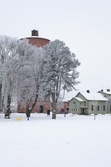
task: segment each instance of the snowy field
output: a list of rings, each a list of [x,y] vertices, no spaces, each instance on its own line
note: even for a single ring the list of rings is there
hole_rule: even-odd
[[[73,116],[69,113],[65,118],[63,114],[57,115],[57,120],[52,120],[50,115],[49,117],[45,114],[37,114],[31,114],[30,121],[27,121],[24,114],[11,114],[11,119],[4,119],[2,114],[0,114],[0,167],[111,167],[111,115],[100,115],[96,116],[96,120],[95,121],[93,115],[87,116],[79,116],[77,115]],[[22,118],[22,121],[16,121],[16,118]]]

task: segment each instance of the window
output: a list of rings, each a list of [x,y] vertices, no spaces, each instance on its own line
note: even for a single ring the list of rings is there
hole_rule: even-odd
[[[91,107],[92,112],[94,107],[92,104]]]
[[[76,111],[77,107],[77,106],[76,102],[73,102],[74,106],[74,111]]]
[[[99,106],[98,104],[97,109],[99,112]]]
[[[105,105],[103,105],[103,111],[105,111]]]

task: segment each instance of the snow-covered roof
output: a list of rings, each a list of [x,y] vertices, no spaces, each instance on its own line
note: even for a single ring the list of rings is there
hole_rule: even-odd
[[[94,100],[103,101],[107,101],[109,100],[102,95],[103,94],[97,93],[80,93],[88,100]]]
[[[109,91],[103,91],[103,93],[111,95],[111,92]]]
[[[28,37],[25,37],[25,39],[29,39],[33,38],[38,39],[44,39],[50,41],[49,39],[38,36],[32,36]]]
[[[86,101],[84,100],[79,97],[73,97],[76,99],[81,102]]]

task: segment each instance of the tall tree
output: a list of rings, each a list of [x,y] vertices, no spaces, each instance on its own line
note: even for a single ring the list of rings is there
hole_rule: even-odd
[[[53,41],[48,44],[43,48],[44,53],[43,70],[42,68],[43,74],[43,84],[42,84],[45,97],[50,96],[51,101],[52,113],[52,119],[56,119],[57,107],[58,100],[60,96],[61,93],[67,91],[72,91],[79,82],[76,81],[76,78],[78,78],[79,74],[76,70],[76,69],[80,64],[74,53],[71,53],[69,49],[65,44],[64,42],[58,40],[54,40],[56,41]]]
[[[15,56],[16,54],[17,39],[8,37],[9,36],[0,36],[0,68],[1,82],[0,80],[1,87],[0,85],[2,92],[0,92],[0,99],[1,99],[0,101],[1,105],[0,105],[3,110],[4,108],[5,115],[5,116],[9,117],[10,113],[10,104],[11,100],[10,91],[11,87],[10,82],[8,85],[6,84],[10,77],[10,81],[11,83],[10,71],[7,71],[8,67],[6,70],[5,67],[10,63],[7,61],[10,61],[10,58]],[[3,97],[4,102],[3,103],[7,104],[5,105],[2,104],[2,103],[2,95]],[[4,106],[6,107],[3,108],[3,106]]]
[[[10,52],[10,53],[7,57],[4,62],[3,68],[4,74],[3,72],[2,85],[2,95],[4,98],[4,107],[5,109],[8,105],[8,109],[10,108],[8,104],[7,106],[7,98],[9,103],[9,94],[11,98],[12,97],[15,97],[18,103],[21,103],[26,106],[26,114],[28,119],[29,119],[31,111],[32,111],[38,99],[40,80],[40,74],[41,72],[40,67],[42,56],[42,50],[39,48],[33,46],[28,43],[28,40],[24,39],[25,40],[19,40],[16,42],[16,46],[14,52]]]
[[[35,47],[28,43],[28,40],[24,40],[26,39],[18,41],[18,52],[17,52],[19,56],[19,67],[17,71],[18,71],[17,78],[17,93],[19,101],[21,101],[23,105],[24,103],[26,107],[26,114],[29,121],[30,114],[34,108],[35,105],[37,101],[39,96],[40,86],[40,77],[41,69],[40,71],[41,65],[41,61],[43,56],[42,51],[42,49],[40,48]]]

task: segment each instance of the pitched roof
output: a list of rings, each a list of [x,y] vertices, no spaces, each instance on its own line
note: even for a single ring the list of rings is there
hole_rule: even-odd
[[[79,97],[74,97],[75,99],[81,102],[86,101],[84,100]]]
[[[106,94],[111,95],[111,92],[106,90],[107,91],[99,91],[101,94],[102,92]]]
[[[102,95],[103,94],[97,93],[80,93],[88,100],[94,100],[98,101],[96,100],[101,101],[107,101],[109,100]]]

